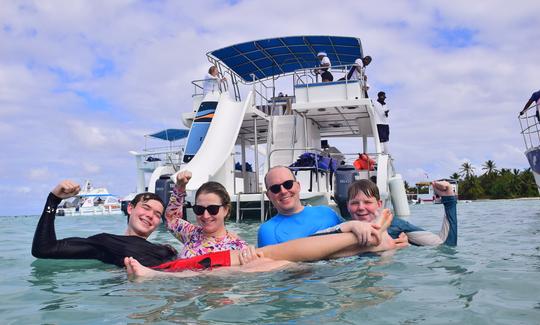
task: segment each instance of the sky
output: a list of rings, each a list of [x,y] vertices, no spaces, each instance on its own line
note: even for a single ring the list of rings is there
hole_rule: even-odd
[[[202,79],[209,65],[205,54],[211,50],[246,41],[289,35],[335,35],[359,37],[365,53],[373,56],[373,61],[367,71],[372,91],[385,90],[391,113],[390,149],[397,169],[409,183],[451,176],[463,162],[470,162],[480,174],[484,161],[493,160],[498,168],[528,168],[517,115],[532,93],[540,89],[539,63],[540,43],[540,1],[534,1],[364,1],[213,1],[130,1],[126,0],[20,1],[2,0],[0,17],[0,215],[40,215],[47,194],[63,178],[81,182],[88,179],[120,196],[135,191],[136,166],[129,151],[143,149],[145,134],[171,127],[183,127],[180,114],[191,111],[192,80]]]

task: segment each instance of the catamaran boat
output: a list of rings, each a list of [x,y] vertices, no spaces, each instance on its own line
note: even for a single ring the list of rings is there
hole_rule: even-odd
[[[395,172],[393,156],[383,150],[376,127],[379,121],[372,100],[367,97],[366,80],[363,76],[354,80],[347,78],[348,72],[356,68],[354,61],[364,56],[359,38],[335,36],[290,36],[252,41],[233,45],[206,53],[209,62],[217,67],[226,82],[216,82],[212,88],[208,87],[207,80],[194,80],[193,111],[182,115],[182,119],[189,132],[181,160],[149,168],[140,154],[136,155],[138,164],[138,193],[147,190],[162,195],[167,202],[175,175],[180,170],[189,170],[194,175],[188,184],[188,201],[192,201],[194,191],[207,181],[217,181],[224,185],[230,193],[237,222],[250,215],[254,215],[263,221],[272,216],[262,179],[269,168],[277,165],[290,166],[301,185],[300,197],[304,204],[332,206],[345,214],[346,189],[351,182],[358,179],[370,179],[377,184],[385,207],[393,205],[394,213],[400,216],[410,215],[402,177]],[[333,82],[320,82],[316,67],[320,64],[317,58],[318,52],[326,52],[332,63]],[[359,153],[366,153],[377,162],[374,170],[356,170],[352,165]]]
[[[524,114],[518,117],[521,129],[521,133],[523,137],[525,145],[525,155],[527,158],[536,182],[539,191],[540,193],[540,126],[536,114],[539,104],[529,107]]]
[[[106,188],[94,188],[89,180],[86,180],[84,186],[76,196],[62,200],[57,209],[56,215],[61,216],[99,215],[113,215],[122,214],[121,206],[117,197],[109,193]]]

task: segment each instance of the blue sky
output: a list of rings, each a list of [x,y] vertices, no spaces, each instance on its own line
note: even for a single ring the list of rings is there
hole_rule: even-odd
[[[538,62],[540,31],[540,3],[536,1],[518,1],[511,4],[505,1],[342,1],[328,8],[328,1],[124,1],[4,1],[0,15],[0,144],[3,152],[0,162],[0,215],[39,214],[46,195],[59,180],[69,178],[82,182],[86,177],[122,196],[135,189],[135,163],[128,151],[141,149],[144,144],[143,135],[169,127],[181,127],[181,114],[191,109],[191,80],[202,78],[208,66],[205,55],[208,51],[244,41],[285,35],[322,34],[354,36],[362,39],[364,51],[375,59],[367,71],[372,89],[386,91],[391,111],[391,149],[398,169],[409,182],[432,178],[445,177],[458,170],[462,162],[469,161],[481,172],[481,164],[491,158],[500,168],[528,168],[516,115],[533,91],[540,89]]]

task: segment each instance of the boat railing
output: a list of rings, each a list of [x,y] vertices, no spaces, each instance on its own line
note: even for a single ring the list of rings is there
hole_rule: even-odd
[[[343,161],[348,165],[353,165],[357,158],[358,159],[359,154],[360,153],[356,152],[354,153],[334,153],[330,155],[333,156],[342,156],[344,157]],[[373,165],[375,170],[377,169],[377,165],[378,157],[383,153],[365,152],[367,156],[375,161],[374,165]]]
[[[367,87],[365,75],[362,75],[358,78],[348,78],[348,73],[356,66],[352,65],[342,65],[338,66],[332,66],[329,70],[334,77],[334,81],[326,82],[319,81],[319,76],[315,71],[319,68],[300,69],[295,71],[293,75],[293,84],[294,94],[298,102],[308,102],[322,100],[334,100],[338,99],[345,100],[363,98],[367,98],[366,91]]]
[[[294,101],[294,96],[288,96],[281,94],[275,95],[275,84],[269,85],[263,80],[259,80],[251,85],[254,96],[254,100],[253,105],[258,109],[267,115],[273,116],[274,115],[287,115],[292,114],[292,104]],[[253,79],[255,80],[257,76],[252,75]]]
[[[141,152],[130,152],[137,157],[137,167],[143,169],[148,169],[153,170],[159,166],[168,165],[176,166],[180,166],[182,162],[183,150],[183,146],[169,146],[165,147],[146,148]]]
[[[310,68],[299,69],[293,72],[293,86],[302,85],[317,84],[324,83],[318,79],[320,74],[316,73],[317,69],[320,69],[320,67],[314,67]],[[343,81],[344,83],[361,81],[362,86],[365,86],[365,75],[363,75],[358,79],[351,79],[347,78],[348,72],[356,66],[353,65],[341,65],[337,66],[333,66],[327,69],[333,74],[334,80],[330,83],[338,81]]]
[[[531,106],[525,110],[523,114],[518,116],[519,123],[520,123],[521,132],[525,144],[526,150],[536,147],[540,147],[540,122],[539,124],[540,117],[538,111],[540,108],[538,104]]]
[[[192,97],[198,97],[203,96],[205,95],[204,88],[204,84],[208,79],[197,79],[199,80],[195,80],[191,81],[191,83],[194,87],[193,94],[192,92]],[[220,93],[227,91],[228,87],[228,82],[229,81],[225,80],[224,81],[220,81],[212,82],[212,89],[209,91],[213,92],[217,91]]]
[[[310,147],[305,147],[303,148],[275,148],[268,153],[267,158],[267,162],[268,166],[272,166],[270,164],[272,156],[275,153],[286,151],[290,151],[294,156],[294,152],[301,152],[301,154],[308,153],[314,153],[314,160],[315,158],[314,166],[298,167],[289,167],[294,170],[297,171],[307,170],[315,173],[315,179],[317,187],[317,191],[320,192],[321,190],[320,177],[320,173],[329,172],[329,169],[324,169],[319,167],[319,157],[324,157],[324,152],[320,148]],[[329,178],[325,178],[326,182],[326,189],[330,188]],[[310,184],[309,190],[310,192],[312,188],[312,184]]]
[[[259,80],[252,84],[253,98],[253,105],[263,112],[267,113],[265,110],[270,99],[273,95],[274,91],[274,86],[270,86],[265,83],[264,80]],[[256,81],[256,76],[252,73],[252,78]]]

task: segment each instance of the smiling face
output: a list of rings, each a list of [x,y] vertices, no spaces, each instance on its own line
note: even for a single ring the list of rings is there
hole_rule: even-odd
[[[364,192],[359,192],[356,196],[348,201],[347,207],[352,219],[362,221],[371,222],[375,220],[377,216],[376,213],[378,209],[382,207],[382,201],[378,200],[372,196],[367,196]]]
[[[134,206],[130,203],[127,209],[129,216],[128,227],[126,233],[126,235],[138,236],[146,239],[157,227],[161,222],[161,216],[164,210],[163,204],[159,201],[150,199],[145,201],[141,200]]]
[[[214,215],[209,213],[208,209],[205,209],[201,215],[196,215],[196,219],[199,226],[203,227],[203,233],[208,236],[218,237],[222,237],[226,235],[225,220],[229,213],[229,208],[226,206],[221,206],[223,203],[221,199],[218,195],[213,193],[203,192],[198,195],[196,199],[196,204],[203,207],[207,207],[212,205],[216,205],[220,206],[218,213]]]
[[[291,171],[287,167],[280,166],[269,170],[265,178],[265,182],[267,189],[266,194],[279,213],[285,215],[290,215],[302,211],[303,207],[300,201],[300,186]],[[291,188],[287,189],[282,185],[280,186],[280,190],[277,194],[269,190],[270,187],[281,184],[290,180],[294,180],[293,184]]]

